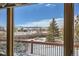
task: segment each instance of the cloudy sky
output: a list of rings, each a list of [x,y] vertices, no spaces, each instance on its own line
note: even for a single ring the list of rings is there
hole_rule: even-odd
[[[15,26],[29,26],[27,27],[32,26],[46,27],[50,25],[49,24],[52,19],[52,18],[56,18],[55,19],[57,22],[60,28],[61,26],[62,28],[63,24],[64,10],[64,4],[55,4],[51,3],[53,4],[45,3],[40,3],[38,4],[30,5],[30,6],[16,7],[14,9],[14,20]],[[6,24],[6,9],[2,9],[4,10],[0,10],[0,25],[1,25],[5,26]],[[75,4],[74,12],[75,10],[74,14],[77,15],[79,14],[79,10],[78,12],[79,8],[79,5],[77,4]]]

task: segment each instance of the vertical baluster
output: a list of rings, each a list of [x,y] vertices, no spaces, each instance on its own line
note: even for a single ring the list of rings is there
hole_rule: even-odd
[[[47,45],[47,56],[49,56],[49,45]]]
[[[55,56],[55,49],[53,44],[53,56]]]
[[[36,47],[34,43],[33,45],[33,49],[34,49],[33,53],[34,55],[36,51]]]
[[[37,44],[34,44],[35,50],[35,54],[38,54],[36,53],[37,51]]]
[[[49,52],[50,57],[51,55],[51,45],[49,45],[49,49],[50,47]]]
[[[52,55],[52,45],[50,45],[51,47],[50,46],[51,50],[50,53],[51,51],[51,57]]]
[[[58,44],[56,48],[57,50],[57,56],[59,55],[58,48],[59,50],[58,46],[59,48]]]
[[[50,45],[48,45],[48,56],[50,56]]]
[[[35,48],[35,54],[38,55],[37,50],[37,44],[34,44]]]
[[[63,50],[63,46],[61,46],[60,49],[60,53],[61,57],[64,51],[61,50]]]
[[[50,45],[48,45],[48,56],[50,56]]]
[[[61,47],[60,45],[58,51],[59,49],[59,56],[61,56],[60,53],[60,47]]]
[[[74,54],[76,56],[77,47],[75,47]]]
[[[42,43],[41,45],[41,57],[42,55]]]
[[[40,51],[40,48],[38,46],[40,46],[40,44],[36,44],[37,46],[36,46],[36,51],[38,51],[36,52],[37,53],[37,55],[40,55],[39,51]],[[37,52],[38,52],[38,53]]]
[[[58,56],[58,46],[56,44],[56,56]]]
[[[58,46],[58,56],[60,56],[60,46]]]
[[[31,54],[33,54],[33,41],[31,41]]]
[[[33,54],[35,54],[35,44],[33,44]]]
[[[76,57],[78,54],[78,47],[76,47]]]
[[[54,55],[54,44],[52,50],[53,48],[53,57]]]
[[[29,47],[27,42],[25,42],[25,47],[27,55],[29,51],[28,52],[28,47]]]
[[[77,56],[77,47],[75,47],[75,56]]]
[[[62,54],[61,50],[62,52],[62,46],[60,46],[60,52],[60,56],[63,56],[61,54]]]
[[[46,56],[46,48],[44,44],[44,56]]]
[[[55,57],[56,55],[56,44],[55,46]]]
[[[62,51],[62,56],[64,56],[64,46],[62,46],[63,50]]]
[[[58,55],[57,48],[57,44],[56,47],[56,57]]]
[[[27,45],[26,47],[27,43],[25,41],[25,53],[27,56]]]
[[[43,57],[45,53],[44,51],[45,47],[44,49],[44,43],[43,46]]]
[[[57,46],[57,56],[59,56],[59,46]]]
[[[46,55],[46,44],[45,46],[45,57]]]
[[[54,57],[56,53],[55,45],[54,46]]]
[[[37,56],[38,54],[40,57],[41,50],[40,52],[41,49],[40,44],[37,44],[36,49]],[[37,52],[38,52],[38,53],[37,54]]]
[[[56,45],[56,57],[58,54],[57,50],[58,50]]]
[[[60,46],[58,46],[58,56],[60,56]]]
[[[64,50],[63,52],[64,47],[62,45],[61,48],[61,55],[62,57]]]
[[[41,53],[43,57],[43,44],[42,46],[41,44],[42,48],[42,52],[41,50],[42,53]]]
[[[62,45],[60,48],[60,55],[63,56],[61,55],[65,52],[63,51],[62,53],[63,47]]]
[[[34,42],[33,44],[33,55],[35,51],[34,46]]]
[[[76,50],[76,47],[74,47],[74,57],[76,54],[75,55]]]
[[[35,52],[36,56],[37,55],[36,51],[37,52],[36,46],[38,45],[34,44]]]
[[[50,56],[52,56],[52,45],[50,45]]]
[[[73,56],[75,56],[75,47],[73,45]]]
[[[76,56],[74,54],[74,50],[75,48],[73,46],[73,56]]]
[[[42,46],[44,45],[41,45],[42,49],[41,47],[42,51],[41,49],[41,54],[43,57],[43,53],[42,50],[43,52],[43,47]]]
[[[73,46],[75,47],[75,56],[77,56],[77,47]]]
[[[42,56],[42,44],[41,47],[41,51],[40,55]]]
[[[48,53],[49,55],[47,56],[50,56],[50,45],[48,45]]]
[[[37,43],[36,50],[38,53],[39,56],[41,52],[41,50],[40,52],[41,48],[39,43],[38,45]],[[38,46],[39,46],[39,47],[38,48]]]
[[[23,55],[27,54],[25,52],[25,41],[23,44],[23,50],[22,48],[23,52]]]
[[[48,50],[48,46],[46,44],[46,57],[48,55],[47,50]]]
[[[74,50],[74,54],[76,57],[77,53],[76,55],[77,47],[73,47],[75,48]]]
[[[52,53],[51,48],[51,44],[50,47],[50,57],[51,55],[51,51]]]
[[[37,56],[38,54],[40,57],[41,50],[40,52],[41,49],[40,44],[37,44],[36,49]],[[38,53],[37,54],[37,52],[38,52]]]
[[[60,46],[61,47],[60,45],[59,47],[59,56],[61,56],[60,50],[61,50]]]
[[[78,55],[78,46],[77,48],[77,57]]]
[[[44,45],[43,43],[42,47],[43,57],[44,55]]]
[[[55,56],[53,55],[54,53],[54,48],[53,50],[54,45],[52,45],[52,56]]]
[[[40,47],[39,44],[35,44],[35,53],[36,53],[36,55],[40,55],[40,50],[39,50],[39,47]],[[38,47],[39,46],[39,47]],[[37,53],[38,52],[38,53]]]
[[[61,56],[60,53],[60,47],[62,46],[59,46],[59,56]]]
[[[46,43],[46,56],[48,56],[48,45]]]
[[[45,45],[45,54],[47,57],[47,45]]]
[[[36,51],[36,47],[34,43],[34,55]]]
[[[42,51],[44,57],[44,43],[42,46]]]
[[[47,57],[47,45],[45,45],[46,49],[45,53],[46,52],[45,56],[46,55]]]
[[[48,55],[48,44],[47,46],[47,57]]]

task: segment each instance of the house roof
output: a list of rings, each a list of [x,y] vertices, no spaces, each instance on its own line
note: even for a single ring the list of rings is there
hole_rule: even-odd
[[[0,3],[0,8],[5,8],[18,6],[28,5],[32,5],[34,3]]]

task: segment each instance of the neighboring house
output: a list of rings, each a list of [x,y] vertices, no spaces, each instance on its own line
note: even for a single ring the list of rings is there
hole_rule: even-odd
[[[5,28],[0,26],[0,31],[5,31]]]
[[[41,32],[45,33],[49,30],[46,30],[49,28],[43,27],[18,27],[17,32],[24,32],[37,33],[41,33]]]
[[[5,28],[0,26],[0,40],[1,38],[2,37],[6,36]]]

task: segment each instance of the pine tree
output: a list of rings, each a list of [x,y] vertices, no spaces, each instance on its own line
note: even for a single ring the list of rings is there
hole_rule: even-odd
[[[48,32],[47,41],[53,42],[52,41],[54,42],[55,41],[55,37],[58,37],[59,35],[59,29],[56,22],[54,18],[53,18],[52,22],[51,22],[49,27],[48,28]]]

